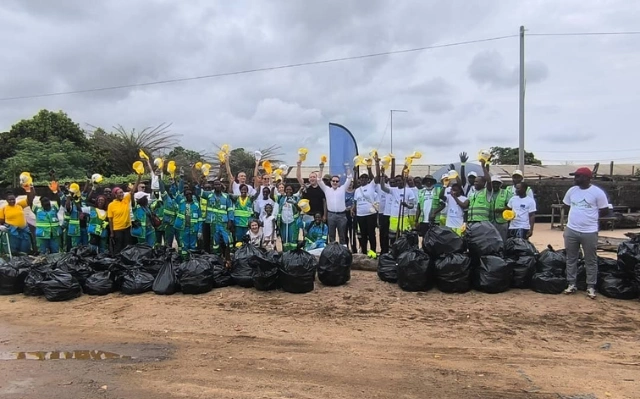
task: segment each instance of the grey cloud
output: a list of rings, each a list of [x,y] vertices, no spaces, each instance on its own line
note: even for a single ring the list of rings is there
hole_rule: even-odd
[[[486,86],[499,89],[516,87],[519,83],[519,68],[517,65],[513,67],[508,67],[504,59],[500,53],[494,50],[485,50],[475,55],[470,64],[468,70],[470,78],[481,86]],[[548,67],[543,63],[539,61],[530,61],[525,63],[525,74],[527,83],[538,83],[546,79],[549,74]]]
[[[577,143],[589,141],[595,139],[598,135],[592,132],[576,131],[570,131],[561,131],[554,133],[544,134],[538,137],[539,139],[547,142],[554,143]]]

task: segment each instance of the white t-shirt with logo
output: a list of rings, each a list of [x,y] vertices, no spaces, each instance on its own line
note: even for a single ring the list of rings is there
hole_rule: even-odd
[[[528,230],[532,227],[530,225],[529,214],[537,211],[536,207],[536,203],[534,199],[528,196],[522,198],[518,196],[513,196],[509,201],[507,206],[515,212],[516,216],[509,224],[509,229],[523,229]]]
[[[597,186],[592,185],[585,189],[581,189],[577,186],[573,186],[567,192],[563,200],[564,204],[570,206],[567,227],[575,231],[582,233],[591,233],[598,232],[599,228],[599,210],[608,207],[608,201],[605,192]]]
[[[377,202],[376,184],[373,181],[368,184],[364,186],[358,187],[355,191],[354,195],[354,199],[356,202],[356,216],[367,216],[373,214],[377,212],[373,206],[374,203]]]
[[[433,198],[434,189],[433,186],[430,190],[425,188],[421,190],[423,202],[420,205],[422,218],[421,223],[429,223],[429,219],[432,208],[433,199],[438,200],[438,199]]]
[[[390,217],[398,217],[400,214],[400,206],[401,202],[405,202],[409,205],[415,205],[416,199],[411,188],[407,187],[405,188],[389,187],[390,192],[390,196],[387,198],[387,202],[391,204],[390,213]],[[404,215],[408,217],[408,208],[404,208]]]
[[[464,223],[464,211],[461,206],[457,203],[451,194],[446,194],[447,209],[446,218],[446,227],[458,229],[462,227]],[[467,197],[461,195],[457,198],[461,202],[465,202],[467,199]]]

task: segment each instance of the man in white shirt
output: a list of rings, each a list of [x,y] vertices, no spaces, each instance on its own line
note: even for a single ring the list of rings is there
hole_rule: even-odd
[[[389,230],[390,240],[392,245],[399,233],[411,230],[414,226],[411,225],[408,213],[407,211],[415,206],[417,200],[410,188],[406,187],[405,177],[399,175],[395,177],[395,187],[388,187],[381,179],[381,190],[391,195],[386,200],[391,203],[390,216],[390,221]]]
[[[356,217],[360,233],[360,243],[361,253],[367,254],[367,241],[371,251],[376,252],[376,236],[377,216],[380,205],[378,201],[378,197],[376,191],[376,185],[374,180],[370,180],[369,174],[362,174],[359,178],[359,182],[360,186],[354,191],[354,198],[355,206],[352,210]]]
[[[582,167],[576,170],[574,174],[574,186],[569,189],[563,199],[564,206],[569,207],[568,222],[564,232],[564,237],[567,260],[566,271],[568,287],[565,291],[566,294],[576,293],[576,282],[578,258],[581,246],[583,252],[587,278],[587,295],[592,299],[596,298],[595,287],[597,280],[597,252],[599,221],[599,217],[606,214],[608,210],[608,201],[605,192],[598,187],[591,184],[592,173],[590,169]]]
[[[515,217],[509,224],[509,237],[528,239],[532,236],[535,222],[536,204],[535,200],[527,195],[528,184],[525,182],[520,182],[516,187],[516,195],[508,200],[507,208],[514,211]]]
[[[478,176],[476,172],[472,171],[467,174],[467,176],[466,183],[463,188],[463,195],[468,197],[474,193],[475,193],[475,181]]]
[[[317,183],[325,194],[327,213],[327,226],[329,230],[328,238],[330,242],[334,242],[336,237],[336,231],[337,229],[340,244],[344,245],[348,244],[346,235],[347,229],[347,222],[345,194],[347,188],[351,184],[352,176],[349,170],[347,170],[348,175],[344,184],[340,186],[340,177],[336,175],[331,177],[330,181],[331,187],[328,187],[322,180]],[[320,175],[322,175],[324,164],[320,163]]]
[[[229,176],[229,180],[233,183],[232,184],[233,195],[240,195],[240,185],[244,184],[247,185],[248,191],[248,196],[251,197],[255,196],[256,190],[254,187],[247,183],[247,176],[245,172],[239,172],[237,176],[237,181],[231,171],[229,157],[225,162],[227,174]],[[256,160],[256,164],[254,172],[254,177],[258,176],[259,160]]]
[[[381,249],[380,254],[389,253],[389,228],[391,209],[391,201],[388,194],[386,192],[382,191],[380,181],[383,179],[388,179],[383,175],[378,177],[377,176],[378,182],[376,185],[376,193],[378,196],[380,203],[378,222],[379,224],[379,237]]]

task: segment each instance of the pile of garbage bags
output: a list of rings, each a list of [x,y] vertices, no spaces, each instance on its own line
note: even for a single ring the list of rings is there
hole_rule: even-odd
[[[377,272],[381,281],[396,283],[405,291],[425,291],[435,287],[443,293],[463,293],[473,289],[487,293],[498,293],[513,289],[527,289],[546,294],[561,294],[566,288],[566,252],[549,246],[540,253],[528,239],[510,238],[504,241],[490,222],[471,223],[462,238],[446,227],[432,226],[426,231],[422,244],[422,250],[416,248],[414,235],[405,234],[394,244],[392,252],[379,256]],[[617,260],[598,257],[598,278],[597,289],[602,295],[617,299],[634,299],[640,297],[640,236],[620,244]],[[576,284],[579,290],[587,290],[585,260],[579,255]]]
[[[142,244],[128,246],[117,256],[95,253],[88,247],[79,247],[68,253],[37,257],[15,257],[8,261],[0,259],[0,295],[11,295],[23,293],[29,296],[43,296],[50,301],[64,301],[76,298],[83,294],[92,295],[107,295],[116,291],[126,295],[136,295],[151,291],[159,295],[170,295],[180,292],[191,295],[206,293],[214,289],[233,285],[265,291],[279,289],[293,293],[306,293],[314,290],[316,275],[322,284],[329,286],[345,285],[351,278],[352,253],[345,247],[334,242],[323,249],[319,260],[303,249],[303,242],[295,250],[284,254],[274,251],[265,252],[246,242],[233,256],[231,267],[227,268],[223,259],[216,255],[196,251],[189,254],[188,260],[184,261],[174,249],[161,247],[155,248]]]

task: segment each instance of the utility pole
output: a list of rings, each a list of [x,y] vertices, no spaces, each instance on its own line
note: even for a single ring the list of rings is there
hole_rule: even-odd
[[[391,135],[390,143],[390,151],[393,155],[393,113],[396,112],[403,112],[405,113],[409,111],[405,110],[397,110],[394,109],[390,110],[390,137]]]
[[[520,26],[520,50],[519,91],[519,168],[524,174],[525,148],[525,118],[525,92],[526,88],[525,77],[525,60],[524,51],[525,40],[524,42],[525,34],[525,30],[524,26]]]

